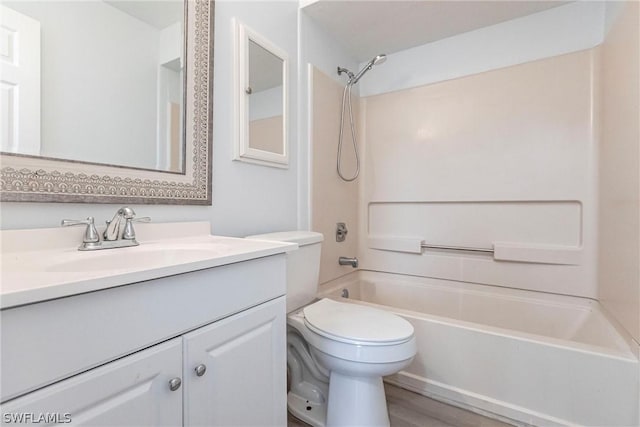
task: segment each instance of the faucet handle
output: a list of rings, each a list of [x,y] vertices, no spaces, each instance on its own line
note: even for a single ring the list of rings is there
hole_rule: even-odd
[[[87,225],[83,239],[83,243],[92,243],[99,242],[99,235],[95,226],[94,221],[94,217],[89,216],[86,220],[75,220],[63,219],[61,222],[61,226],[65,227],[69,226],[84,225]]]
[[[139,218],[126,218],[126,222],[122,238],[127,240],[131,240],[135,239],[135,232],[132,223],[135,222],[150,222],[152,218],[148,217],[141,217]]]

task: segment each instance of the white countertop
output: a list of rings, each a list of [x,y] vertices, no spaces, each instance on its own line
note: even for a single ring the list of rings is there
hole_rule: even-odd
[[[136,224],[135,228],[140,246],[124,248],[89,251],[78,251],[77,248],[82,241],[84,227],[0,231],[1,252],[0,297],[0,308],[2,309],[114,287],[243,261],[283,253],[297,248],[296,244],[216,236],[209,235],[210,225],[206,222],[189,223]]]

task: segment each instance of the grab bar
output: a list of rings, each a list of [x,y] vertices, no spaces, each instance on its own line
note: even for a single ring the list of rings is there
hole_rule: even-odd
[[[433,249],[446,250],[459,251],[476,252],[494,254],[494,249],[477,248],[467,247],[454,246],[436,245],[421,243],[420,246],[421,249]]]
[[[433,249],[459,251],[473,252],[493,254],[494,252],[494,248],[481,248],[445,245],[437,245],[424,243],[423,239],[418,238],[404,237],[399,238],[395,237],[378,236],[368,238],[368,246],[373,249],[385,250],[418,254],[422,253],[423,249]]]
[[[484,248],[444,245],[426,244],[422,238],[416,237],[370,236],[368,240],[368,247],[371,249],[414,254],[418,255],[423,254],[423,249],[431,249],[492,254],[494,261],[504,261],[564,265],[579,265],[583,263],[583,246],[554,245],[530,243],[498,242],[492,242],[492,248]]]

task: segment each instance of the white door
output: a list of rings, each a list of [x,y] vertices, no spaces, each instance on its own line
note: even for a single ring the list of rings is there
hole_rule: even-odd
[[[281,297],[185,335],[184,377],[185,381],[185,426],[286,426],[286,359],[285,298]],[[196,371],[199,366],[207,368],[200,377]]]
[[[41,91],[40,64],[40,22],[5,6],[0,6],[0,151],[37,155],[40,155],[40,95]]]
[[[176,338],[97,368],[8,402],[0,407],[3,425],[19,424],[44,425],[69,422],[73,425],[102,426],[179,426],[182,421],[182,385],[173,392],[170,386],[170,380],[177,378],[181,379],[182,363],[182,338]],[[33,417],[49,417],[47,422],[41,421],[35,422]],[[31,421],[23,417],[32,417]],[[175,389],[176,382],[172,383]]]

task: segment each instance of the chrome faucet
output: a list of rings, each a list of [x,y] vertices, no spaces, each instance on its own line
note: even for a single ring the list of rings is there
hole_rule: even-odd
[[[347,257],[339,257],[339,265],[350,265],[354,268],[357,268],[358,266],[358,259],[355,257],[351,258]]]
[[[111,221],[106,221],[107,227],[103,234],[103,240],[100,242],[99,235],[94,224],[94,217],[89,217],[85,220],[63,220],[61,224],[63,226],[81,225],[86,223],[87,229],[84,236],[83,242],[77,250],[84,251],[125,247],[140,245],[135,238],[135,231],[133,227],[133,222],[147,222],[152,221],[150,217],[135,218],[135,213],[130,207],[122,207],[116,213]]]
[[[130,207],[121,207],[116,213],[111,221],[106,221],[107,227],[103,235],[104,241],[113,241],[121,239],[126,240],[135,240],[135,233],[132,222],[148,222],[152,219],[148,217],[135,218],[135,212]]]

